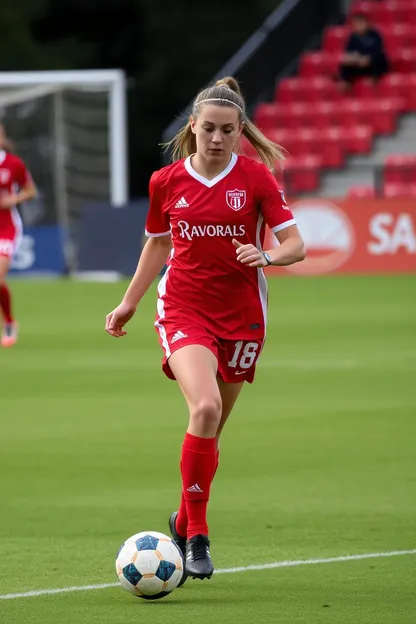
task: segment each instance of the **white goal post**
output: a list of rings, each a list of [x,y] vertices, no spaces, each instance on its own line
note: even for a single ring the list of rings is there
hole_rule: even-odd
[[[62,237],[62,248],[68,270],[73,273],[77,265],[77,233],[83,207],[87,204],[110,204],[118,208],[127,203],[129,198],[128,179],[126,83],[124,71],[120,70],[73,70],[69,71],[0,72],[0,122],[4,125],[17,153],[25,162],[32,174],[38,190],[38,197],[19,208],[25,225],[59,226]]]
[[[109,98],[108,112],[110,176],[110,200],[116,207],[126,203],[128,196],[127,132],[126,114],[126,84],[124,72],[120,70],[81,70],[77,71],[0,72],[0,108],[19,101],[21,102],[32,97],[40,97],[45,94],[54,92],[58,93],[67,88],[86,92],[91,91],[107,91]]]

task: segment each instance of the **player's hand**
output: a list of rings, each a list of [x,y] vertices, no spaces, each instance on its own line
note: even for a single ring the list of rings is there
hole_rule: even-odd
[[[249,267],[264,267],[268,264],[266,259],[262,253],[255,246],[251,244],[246,244],[244,245],[235,239],[232,239],[232,243],[236,249],[237,260],[243,264],[247,264]]]
[[[0,209],[8,209],[12,208],[18,203],[18,199],[16,195],[17,194],[10,194],[8,195],[0,196]]]
[[[122,302],[116,309],[109,313],[106,317],[105,330],[112,336],[117,338],[124,336],[128,333],[123,329],[125,324],[130,320],[136,311],[136,307],[126,303]]]

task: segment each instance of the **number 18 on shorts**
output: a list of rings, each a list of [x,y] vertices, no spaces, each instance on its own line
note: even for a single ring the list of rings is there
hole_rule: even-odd
[[[183,331],[178,331],[176,327],[170,327],[167,322],[164,328],[166,332],[161,340],[165,353],[165,357],[163,361],[163,370],[170,379],[175,379],[168,363],[169,356],[177,350],[188,345],[200,345],[209,349],[216,356],[218,363],[218,375],[225,383],[239,383],[245,381],[251,383],[254,379],[256,363],[263,347],[264,340],[227,340],[215,337],[205,330],[200,328],[187,328]]]

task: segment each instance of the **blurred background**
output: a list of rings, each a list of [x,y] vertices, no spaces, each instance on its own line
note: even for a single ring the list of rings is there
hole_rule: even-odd
[[[169,162],[159,146],[180,128],[197,91],[220,76],[231,74],[240,80],[250,114],[262,130],[288,150],[284,167],[277,174],[296,213],[311,252],[329,247],[328,262],[305,262],[299,270],[309,272],[358,269],[386,270],[386,256],[404,270],[415,270],[415,230],[410,214],[416,195],[416,0],[263,0],[241,3],[237,12],[231,0],[213,1],[197,8],[189,1],[122,0],[118,3],[90,0],[19,0],[2,10],[0,46],[0,117],[32,173],[40,191],[38,199],[21,208],[27,233],[14,264],[15,273],[127,275],[134,270],[147,207],[147,184],[152,171]],[[345,53],[361,49],[369,50],[370,66],[346,68]],[[357,30],[356,14],[367,22],[361,30],[351,45],[351,34]],[[373,62],[379,52],[384,55],[386,66],[379,72]],[[374,31],[380,39],[380,51],[371,46]],[[255,156],[250,145],[242,144],[245,154]]]

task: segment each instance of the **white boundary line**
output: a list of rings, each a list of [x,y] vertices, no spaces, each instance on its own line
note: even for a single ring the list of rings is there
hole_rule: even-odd
[[[327,558],[303,560],[283,561],[266,564],[253,565],[221,569],[216,570],[214,574],[232,574],[249,571],[259,571],[269,569],[293,567],[297,566],[336,563],[369,559],[411,555],[416,555],[416,549],[407,550],[351,555]],[[19,593],[15,593],[0,595],[0,600],[15,599],[76,592],[112,588],[120,586],[119,582],[113,583],[97,584],[53,589],[37,590]]]

